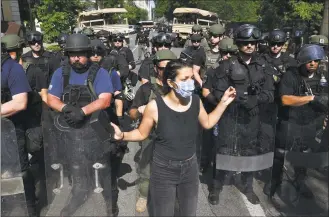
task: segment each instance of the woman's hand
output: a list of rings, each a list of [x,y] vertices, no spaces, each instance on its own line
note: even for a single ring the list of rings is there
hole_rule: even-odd
[[[122,131],[121,131],[119,127],[111,122],[111,125],[114,129],[114,139],[117,140],[122,140],[124,135]]]
[[[235,88],[231,87],[229,87],[225,92],[222,98],[221,99],[220,103],[222,103],[227,106],[232,102],[233,102],[236,96],[236,92]]]

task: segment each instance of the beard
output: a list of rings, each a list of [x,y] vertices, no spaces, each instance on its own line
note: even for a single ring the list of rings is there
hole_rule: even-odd
[[[84,65],[79,62],[74,62],[73,64],[72,62],[72,67],[78,69],[82,69],[87,66],[85,65]]]

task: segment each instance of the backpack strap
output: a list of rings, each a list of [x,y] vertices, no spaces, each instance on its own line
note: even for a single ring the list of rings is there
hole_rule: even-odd
[[[96,63],[94,63],[90,66],[89,71],[89,72],[87,80],[88,87],[91,92],[93,95],[96,100],[98,97],[94,89],[93,84],[96,77],[98,70],[99,72],[100,66],[100,65]]]
[[[63,90],[68,84],[69,86],[69,80],[71,71],[71,67],[68,62],[64,64],[62,68],[63,84]]]

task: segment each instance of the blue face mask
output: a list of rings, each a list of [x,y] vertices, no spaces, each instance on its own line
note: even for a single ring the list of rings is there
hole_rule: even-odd
[[[194,89],[195,89],[194,80],[189,80],[187,81],[175,82],[177,86],[177,89],[175,89],[176,93],[177,93],[184,98],[186,98],[190,97],[193,93]]]

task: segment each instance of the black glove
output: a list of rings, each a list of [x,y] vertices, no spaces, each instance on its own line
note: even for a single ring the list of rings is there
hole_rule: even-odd
[[[325,111],[326,110],[328,109],[328,95],[322,95],[318,96],[314,96],[313,102],[312,100],[311,103],[312,104],[316,106]]]
[[[63,107],[62,111],[64,114],[64,118],[68,124],[73,125],[79,124],[80,123],[84,120],[85,116],[85,115],[82,109],[81,108],[70,105],[67,105]]]
[[[255,116],[255,115],[259,114],[259,110],[258,105],[257,95],[248,95],[248,97],[246,101],[241,104],[248,112],[251,116]]]

